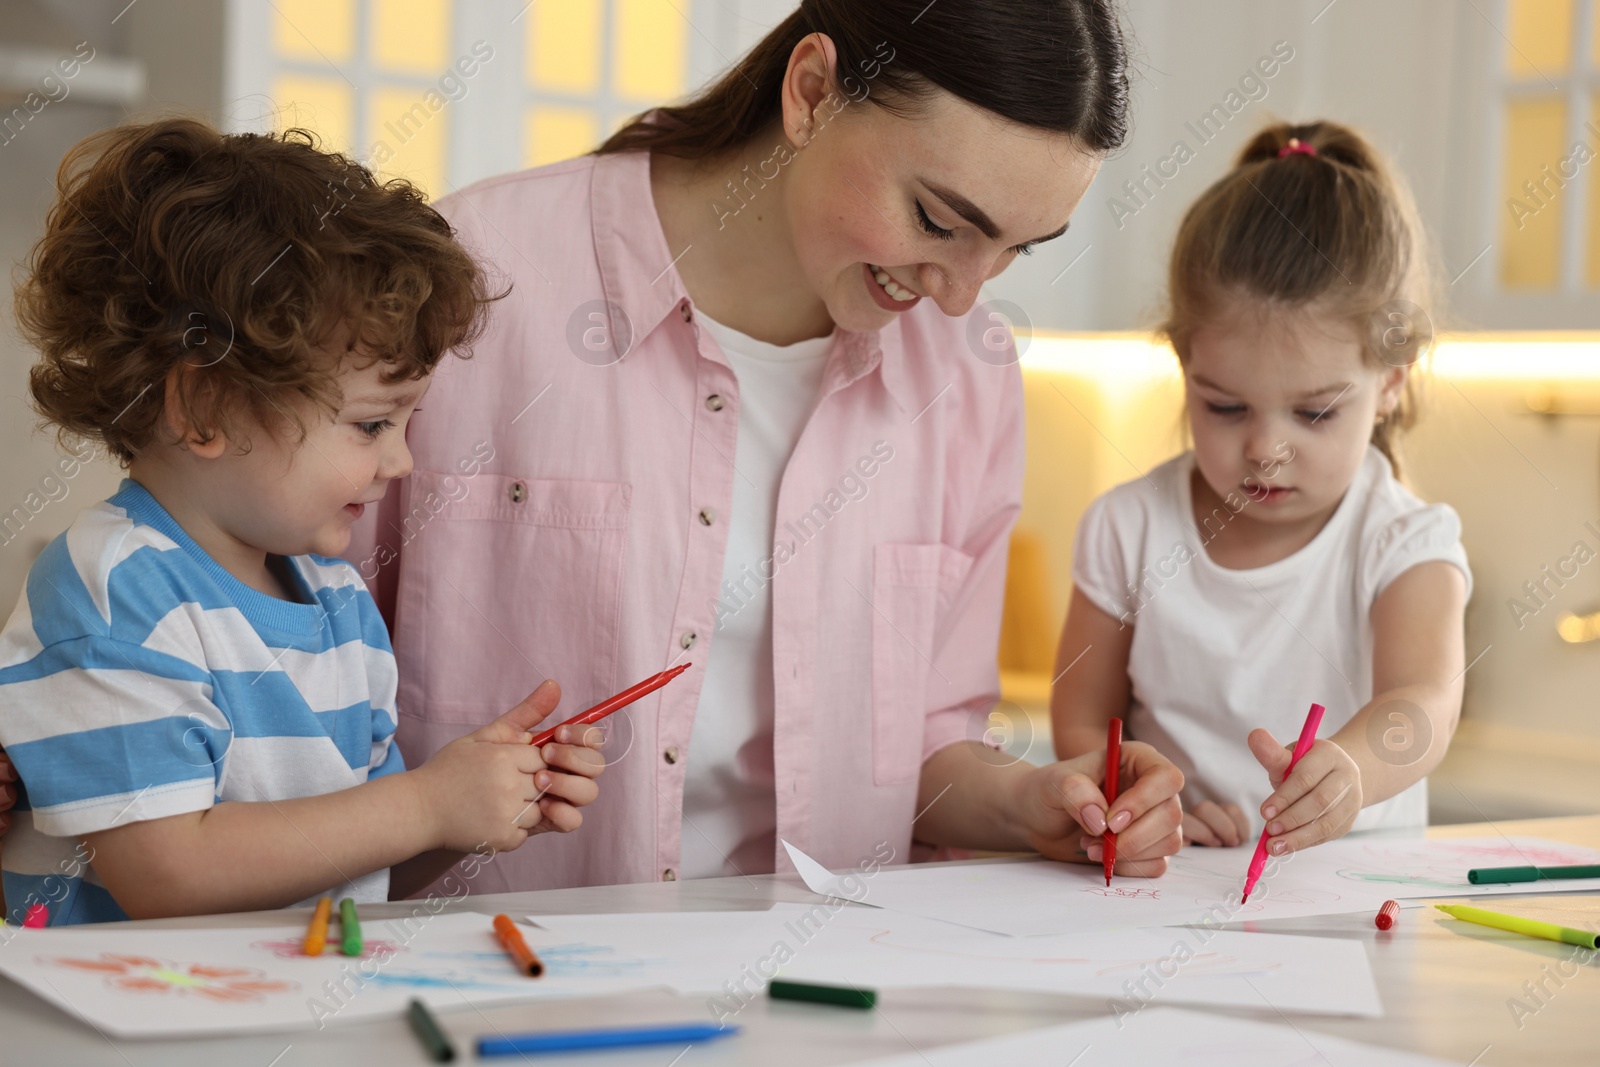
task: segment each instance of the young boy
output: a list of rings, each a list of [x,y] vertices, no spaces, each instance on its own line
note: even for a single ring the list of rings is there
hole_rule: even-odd
[[[490,295],[483,274],[418,192],[402,181],[381,185],[359,164],[316,150],[308,134],[223,136],[197,121],[172,120],[102,132],[69,153],[56,184],[61,191],[17,293],[17,321],[43,356],[30,375],[36,409],[66,437],[97,441],[126,464],[128,476],[112,499],[86,510],[40,556],[0,640],[0,743],[21,777],[18,801],[1,860],[11,922],[43,902],[51,924],[274,908],[329,895],[381,902],[422,888],[464,852],[515,849],[533,832],[576,829],[604,762],[572,729],[541,750],[527,745],[527,730],[554,711],[560,689],[548,680],[519,706],[407,772],[395,744],[397,671],[384,625],[355,568],[340,560],[353,520],[412,466],[403,431],[442,355],[477,338]]]

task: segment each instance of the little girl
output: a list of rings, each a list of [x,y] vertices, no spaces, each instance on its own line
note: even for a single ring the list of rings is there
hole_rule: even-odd
[[[1453,509],[1423,502],[1396,479],[1395,439],[1416,417],[1411,368],[1424,345],[1413,320],[1428,293],[1423,238],[1407,191],[1360,136],[1332,122],[1270,127],[1247,144],[1234,167],[1189,209],[1178,233],[1169,270],[1170,312],[1163,328],[1182,366],[1193,449],[1094,501],[1079,526],[1073,564],[1074,591],[1060,647],[1052,710],[1056,754],[1065,759],[1101,748],[1111,716],[1124,715],[1129,733],[1170,757],[1184,773],[1184,841],[1227,846],[1249,841],[1262,827],[1245,812],[1258,803],[1274,855],[1295,851],[1358,829],[1426,825],[1426,774],[1441,761],[1459,716],[1463,670],[1463,612],[1472,582]],[[1328,708],[1318,740],[1285,781],[1291,750],[1312,701]]]

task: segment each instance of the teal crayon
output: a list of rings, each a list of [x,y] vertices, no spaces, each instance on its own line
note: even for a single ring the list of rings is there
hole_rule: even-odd
[[[409,1001],[407,1012],[407,1019],[410,1026],[432,1061],[441,1063],[452,1062],[455,1058],[455,1049],[422,1000],[414,998]]]
[[[1469,882],[1474,885],[1534,882],[1542,880],[1600,878],[1600,865],[1566,865],[1539,867],[1531,866],[1472,869],[1468,871]]]
[[[769,983],[768,992],[770,998],[829,1004],[847,1007],[870,1009],[876,1005],[876,994],[874,990],[783,980],[774,980]]]

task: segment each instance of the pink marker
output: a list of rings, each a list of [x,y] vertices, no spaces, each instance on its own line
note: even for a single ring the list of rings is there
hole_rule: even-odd
[[[1284,776],[1286,780],[1298,762],[1313,745],[1322,719],[1326,709],[1322,704],[1312,703],[1300,735],[1293,750],[1290,762]],[[1256,884],[1264,868],[1267,857],[1268,831],[1264,828],[1249,867],[1241,903],[1245,902]]]
[[[48,907],[42,903],[35,903],[29,906],[22,927],[38,929],[48,927]]]

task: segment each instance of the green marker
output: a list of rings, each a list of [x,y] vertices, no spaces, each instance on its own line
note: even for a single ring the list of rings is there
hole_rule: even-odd
[[[771,998],[831,1004],[848,1007],[872,1009],[876,1002],[876,993],[871,990],[780,980],[774,980],[769,983],[768,991]]]
[[[412,998],[407,1009],[408,1022],[429,1056],[435,1062],[452,1062],[455,1058],[455,1050],[433,1016],[420,999]]]
[[[343,898],[340,903],[341,936],[342,940],[341,949],[345,956],[359,957],[363,949],[362,934],[354,900],[350,898]]]
[[[1555,879],[1600,878],[1600,865],[1570,865],[1571,866],[1481,868],[1468,870],[1468,881],[1473,885],[1483,884],[1516,883]]]
[[[1547,939],[1593,949],[1600,948],[1600,936],[1594,933],[1543,922],[1462,905],[1435,905],[1436,908],[1458,919],[1525,935]]]

